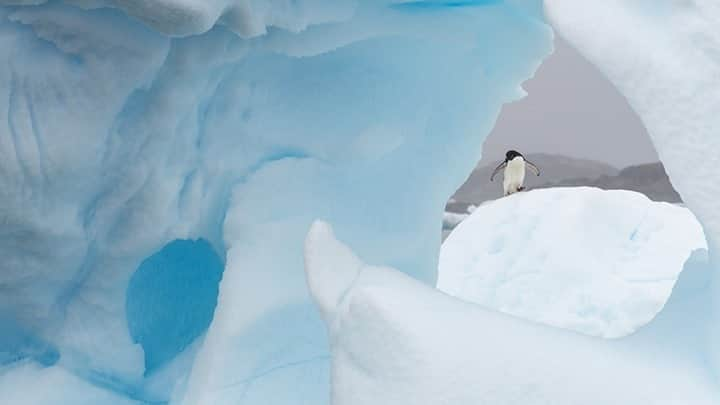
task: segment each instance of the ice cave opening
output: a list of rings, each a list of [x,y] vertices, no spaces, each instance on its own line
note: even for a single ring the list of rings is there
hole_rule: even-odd
[[[443,244],[440,252],[438,289],[456,297],[518,317],[594,336],[613,338],[627,336],[653,320],[665,305],[686,262],[696,250],[707,250],[707,243],[701,226],[672,185],[641,119],[625,98],[603,73],[560,36],[555,36],[555,51],[544,60],[533,77],[523,84],[528,96],[504,106],[493,129],[483,143],[482,158],[464,183],[448,200],[443,219]],[[524,195],[503,198],[502,171],[491,183],[490,175],[509,149],[517,149],[541,169],[541,177],[526,170]],[[675,241],[677,234],[686,235],[681,244]],[[595,254],[599,247],[605,254]]]
[[[217,301],[218,289],[224,267],[224,263],[205,239],[196,240],[174,240],[144,260],[132,275],[127,289],[126,304],[126,314],[129,331],[134,342],[139,343],[144,350],[145,370],[146,376],[163,366],[188,347],[195,339],[206,331],[211,322]]]

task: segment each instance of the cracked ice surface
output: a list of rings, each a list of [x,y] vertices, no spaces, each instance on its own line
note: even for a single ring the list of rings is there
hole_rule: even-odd
[[[231,15],[216,16],[230,2],[138,1],[2,2],[0,9],[0,141],[0,250],[2,254],[0,313],[5,333],[0,342],[10,355],[0,358],[5,376],[22,375],[5,381],[27,381],[37,364],[59,368],[48,381],[71,379],[79,391],[88,384],[120,399],[140,402],[282,404],[327,403],[329,367],[326,331],[308,293],[302,267],[302,240],[313,218],[326,217],[370,261],[388,263],[428,283],[434,283],[439,242],[437,228],[445,201],[470,171],[502,104],[523,96],[519,86],[550,51],[552,33],[541,20],[537,1],[397,2],[317,2],[275,3],[270,14],[257,2],[236,2],[252,6],[251,23],[234,24]],[[175,239],[205,239],[222,256],[225,267],[214,318],[206,336],[145,376],[143,349],[129,335],[126,304],[142,315],[143,310],[127,303],[126,289],[135,270],[154,256]],[[133,288],[133,295],[165,295],[141,285]],[[146,307],[148,318],[167,308]]]

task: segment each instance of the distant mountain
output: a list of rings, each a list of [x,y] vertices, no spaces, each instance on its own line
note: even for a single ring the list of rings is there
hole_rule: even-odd
[[[678,203],[682,201],[680,196],[671,184],[662,164],[659,162],[640,165],[630,166],[622,170],[616,176],[601,176],[593,180],[580,178],[578,179],[570,179],[554,183],[547,183],[539,186],[538,188],[542,188],[562,186],[592,186],[607,190],[614,189],[622,189],[636,191],[644,194],[653,201],[663,201],[673,203]]]
[[[526,154],[527,159],[536,164],[541,169],[541,176],[537,177],[528,171],[525,184],[529,189],[534,188],[546,187],[571,179],[595,179],[603,176],[610,177],[619,175],[619,169],[604,163],[595,161],[568,157],[564,156],[538,153],[538,154]],[[448,205],[447,210],[451,212],[465,212],[468,205],[476,205],[484,201],[495,199],[502,196],[502,185],[503,177],[501,172],[493,182],[489,182],[492,172],[501,161],[477,167],[471,174],[467,180],[453,196]]]
[[[527,158],[538,166],[542,172],[539,178],[528,172],[526,179],[527,189],[572,186],[592,186],[604,189],[623,189],[636,191],[644,194],[654,201],[664,201],[674,203],[681,202],[680,196],[672,186],[661,162],[630,166],[621,170],[600,162],[545,154],[528,154]],[[495,199],[502,195],[502,173],[491,183],[489,179],[492,171],[500,162],[476,168],[465,183],[455,194],[446,207],[446,211],[464,213],[470,205],[477,205],[485,201]]]

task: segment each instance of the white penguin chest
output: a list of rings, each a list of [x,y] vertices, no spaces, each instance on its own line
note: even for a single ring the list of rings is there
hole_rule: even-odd
[[[504,181],[520,185],[524,182],[525,172],[525,163],[523,157],[517,157],[512,160],[508,162],[507,166],[504,173]]]
[[[523,186],[525,175],[525,160],[521,157],[515,157],[514,159],[508,162],[504,172],[504,179],[503,183],[504,195],[508,195],[519,191]]]

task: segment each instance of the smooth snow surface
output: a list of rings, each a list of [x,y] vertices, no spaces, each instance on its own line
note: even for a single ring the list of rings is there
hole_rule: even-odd
[[[516,316],[596,336],[617,337],[629,334],[652,319],[665,303],[684,264],[694,250],[707,248],[701,226],[688,209],[665,203],[653,202],[641,194],[628,191],[605,191],[593,188],[554,188],[521,193],[484,204],[454,230],[442,245],[439,264],[438,288],[453,296]]]
[[[700,311],[709,301],[706,285],[709,269],[704,251],[700,250],[690,259],[666,309],[650,326],[630,338],[607,340],[574,334],[513,318],[452,297],[421,283],[394,269],[364,265],[348,247],[336,240],[328,224],[318,222],[311,228],[306,241],[306,268],[312,292],[325,316],[332,345],[333,405],[442,405],[475,404],[530,405],[540,404],[569,405],[646,404],[651,405],[718,404],[720,397],[704,364],[700,344],[706,319],[686,316],[688,312]]]

